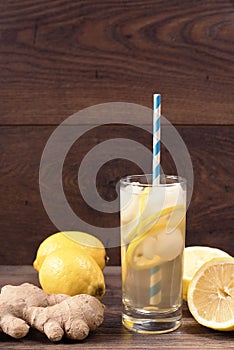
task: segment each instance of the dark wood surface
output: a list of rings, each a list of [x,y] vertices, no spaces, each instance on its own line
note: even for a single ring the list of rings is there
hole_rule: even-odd
[[[234,87],[233,52],[233,32],[234,5],[232,0],[198,0],[194,1],[180,0],[159,1],[149,0],[126,1],[126,0],[71,1],[63,0],[23,1],[1,0],[0,5],[0,29],[1,33],[0,62],[1,117],[3,124],[57,124],[76,111],[94,104],[112,101],[125,101],[137,103],[151,107],[151,96],[154,91],[162,92],[164,103],[163,113],[174,123],[192,124],[197,123],[233,124],[233,95]]]
[[[2,205],[1,212],[2,223],[1,228],[0,264],[20,264],[24,262],[31,265],[39,244],[47,236],[57,231],[56,227],[51,223],[44,209],[40,198],[38,178],[40,159],[44,144],[54,128],[47,126],[39,127],[28,126],[24,132],[19,125],[17,128],[6,127],[0,129],[3,149],[3,173],[1,179],[1,201]],[[188,212],[187,234],[186,245],[207,245],[222,248],[234,256],[233,236],[234,184],[233,177],[234,161],[233,157],[234,141],[234,129],[227,126],[221,129],[217,126],[203,127],[177,127],[190,152],[195,170],[195,179],[194,192]],[[151,145],[151,136],[146,132],[139,131],[133,127],[110,126],[95,129],[86,135],[70,150],[64,166],[63,177],[64,189],[69,203],[78,216],[94,226],[110,227],[119,226],[119,214],[104,214],[89,207],[82,198],[78,190],[77,179],[77,172],[83,156],[95,145],[108,138],[121,137],[136,140],[150,149]],[[108,201],[116,197],[115,183],[123,175],[140,171],[135,165],[128,161],[122,160],[116,160],[104,166],[98,174],[97,181],[100,194]],[[174,173],[175,169],[170,160],[168,152],[163,151],[162,167],[166,173]],[[119,247],[107,252],[110,257],[110,265],[117,265],[119,261]],[[48,166],[48,173],[53,167],[53,163]],[[149,167],[152,160],[148,159]],[[18,156],[15,156],[16,148]]]
[[[95,1],[43,0],[39,1],[25,0],[0,0],[0,84],[1,186],[0,201],[1,205],[0,264],[31,264],[38,246],[43,239],[57,230],[47,215],[40,198],[38,175],[40,159],[45,145],[53,130],[71,114],[99,103],[122,101],[152,107],[152,93],[161,92],[163,100],[162,114],[177,126],[191,154],[195,178],[194,196],[188,212],[187,245],[200,244],[219,247],[234,255],[233,238],[233,181],[234,165],[233,161],[234,109],[234,4],[232,0],[171,0],[167,1],[141,0],[99,0]],[[145,132],[137,132],[131,127],[102,127],[85,135],[70,151],[65,162],[63,176],[64,189],[72,209],[88,222],[106,227],[118,224],[118,214],[110,215],[98,214],[82,202],[77,186],[77,172],[80,161],[93,146],[106,139],[116,137],[134,138],[151,150],[151,136]],[[115,196],[114,185],[119,176],[129,173],[139,172],[139,168],[132,163],[117,159],[102,168],[97,179],[98,192],[109,200]],[[165,172],[172,173],[174,168],[168,153],[162,149],[162,164]],[[108,250],[111,265],[120,264],[119,247]],[[96,125],[101,122],[97,119],[82,122]],[[139,118],[139,125],[152,122]]]
[[[211,349],[209,350],[222,349],[229,350],[234,349],[234,336],[233,332],[220,332],[209,329],[198,324],[192,317],[185,303],[183,307],[183,324],[179,329],[171,333],[160,335],[142,335],[129,332],[121,325],[121,279],[119,267],[107,267],[105,270],[105,277],[107,289],[106,294],[103,299],[103,303],[106,305],[104,322],[97,331],[92,333],[83,342],[71,342],[64,340],[57,344],[53,344],[42,334],[34,330],[29,333],[23,340],[15,340],[5,335],[0,333],[0,347],[7,349],[18,349],[22,350],[35,348],[40,349],[104,349],[166,349],[176,349],[180,350],[185,349]],[[6,284],[19,284],[26,281],[38,284],[36,272],[29,266],[0,266],[0,287]]]

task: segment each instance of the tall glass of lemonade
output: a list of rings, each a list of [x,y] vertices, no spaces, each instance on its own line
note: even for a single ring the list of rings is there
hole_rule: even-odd
[[[182,283],[183,253],[185,241],[186,195],[186,180],[177,176],[161,176],[159,184],[152,185],[152,175],[134,175],[121,179],[120,184],[121,234],[122,293],[123,310],[122,321],[125,327],[136,332],[147,333],[165,333],[176,329],[181,325],[182,309]]]

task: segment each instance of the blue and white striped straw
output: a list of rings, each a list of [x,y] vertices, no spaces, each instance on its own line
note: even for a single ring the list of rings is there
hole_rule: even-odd
[[[154,94],[153,99],[153,159],[152,180],[152,184],[155,185],[160,183],[160,151],[161,115],[161,94]],[[151,268],[150,275],[150,305],[158,305],[161,301],[161,270],[160,266],[156,266]]]
[[[154,107],[153,114],[153,173],[153,177],[152,181],[153,185],[158,184],[159,184],[160,180],[160,146],[161,118],[161,95],[159,94],[154,94],[154,98],[153,109]]]

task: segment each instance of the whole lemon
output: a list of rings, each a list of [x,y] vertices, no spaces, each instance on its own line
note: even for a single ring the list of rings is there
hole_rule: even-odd
[[[79,294],[88,294],[100,298],[105,294],[105,286],[104,277],[102,271],[94,259],[81,250],[77,255],[77,248],[67,250],[59,249],[53,252],[46,257],[39,271],[39,279],[41,286],[45,292],[49,293],[74,295]]]
[[[86,233],[77,231],[65,231],[53,234],[44,240],[40,245],[37,251],[36,259],[33,263],[34,268],[39,271],[42,264],[45,258],[50,254],[58,249],[77,249],[77,255],[82,250],[88,254],[93,257],[102,270],[104,269],[107,258],[105,249],[101,241],[96,237]]]

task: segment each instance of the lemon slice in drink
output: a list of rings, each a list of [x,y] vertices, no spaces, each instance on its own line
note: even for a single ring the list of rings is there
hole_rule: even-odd
[[[184,251],[184,262],[183,285],[183,299],[187,301],[187,294],[189,285],[194,275],[199,268],[206,262],[216,257],[231,257],[229,254],[219,249],[203,246],[192,246],[190,247],[186,247]]]
[[[202,325],[217,330],[226,331],[230,331],[234,330],[234,258],[214,258],[201,266],[200,268],[195,274],[189,286],[188,293],[188,306],[190,311],[196,320]]]
[[[141,222],[140,230],[143,234],[148,231],[153,232],[159,230],[157,229],[163,226],[165,230],[169,233],[175,229],[184,219],[185,221],[185,208],[182,204],[177,206],[173,206],[162,209],[161,211],[147,218]]]
[[[169,233],[174,230],[177,226],[185,220],[185,216],[186,210],[182,204],[177,206],[173,206],[165,208],[150,216],[143,219],[140,217],[138,224],[132,232],[127,236],[126,241],[127,243],[139,238],[148,233],[148,231],[152,232],[157,230],[162,227]]]
[[[168,233],[174,229],[185,217],[186,210],[184,205],[185,201],[185,192],[181,188],[180,184],[176,184],[179,186],[167,187],[160,187],[156,188],[146,187],[140,192],[140,196],[137,196],[138,202],[137,200],[138,206],[132,210],[131,206],[125,212],[125,216],[129,217],[131,213],[131,217],[136,219],[128,224],[127,231],[123,225],[121,230],[122,234],[121,235],[124,242],[128,243],[144,234],[154,226],[163,222],[167,222],[167,231]]]
[[[151,235],[147,235],[145,236],[132,242],[129,246],[126,253],[126,264],[132,268],[138,270],[147,269],[160,264],[162,263],[162,259],[157,255],[155,255],[154,251],[154,247],[156,243],[156,239],[152,236]]]
[[[141,235],[136,238],[130,243],[126,253],[126,263],[131,267],[138,270],[150,268],[166,261],[170,261],[177,257],[181,252],[184,246],[182,232],[177,228],[178,222],[178,216],[184,215],[185,209],[179,206],[177,207],[171,207],[164,209],[161,213],[146,219],[139,228]],[[168,231],[169,220],[175,215],[174,228]]]

